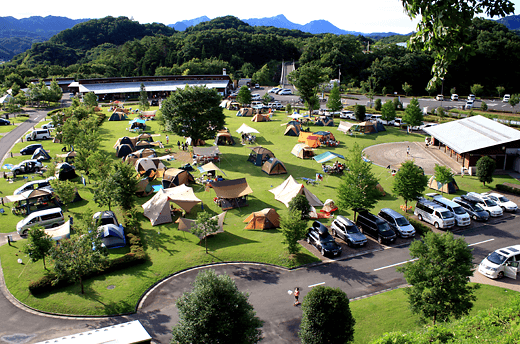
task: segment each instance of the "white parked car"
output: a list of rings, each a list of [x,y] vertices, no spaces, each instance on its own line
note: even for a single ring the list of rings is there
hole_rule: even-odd
[[[459,99],[459,98],[458,94],[452,94],[451,96],[451,100],[454,101],[458,101]]]
[[[355,116],[353,111],[344,110],[343,112],[342,110],[339,116],[339,117],[343,119],[355,119]]]
[[[291,90],[289,89],[284,89],[280,90],[277,94],[282,95],[291,95],[293,94]]]
[[[502,101],[508,103],[511,97],[511,95],[509,94],[505,94]]]
[[[51,123],[53,122],[49,123],[47,123],[41,126],[43,127],[40,128],[45,129],[53,129],[54,127],[55,126]]]
[[[275,87],[273,89],[272,87],[269,91],[268,89],[268,93],[276,93],[281,90],[281,88]]]
[[[444,101],[444,96],[442,95],[437,95],[436,98],[437,101]]]
[[[478,193],[474,192],[469,192],[465,197],[469,198],[471,200],[475,201],[485,210],[489,213],[491,217],[498,217],[503,215],[503,211],[501,207],[499,205],[489,198]]]
[[[501,194],[492,192],[487,192],[489,193],[483,193],[482,195],[487,197],[492,200],[500,206],[503,210],[504,211],[515,212],[518,208],[517,204],[511,201],[507,198]]]
[[[472,109],[474,105],[474,101],[473,100],[469,100],[466,102],[465,109],[468,110]]]
[[[520,257],[520,244],[496,250],[490,254],[479,264],[478,271],[485,276],[494,279],[499,279],[505,276],[516,279]]]
[[[474,94],[470,94],[468,97],[468,101],[474,101],[476,100],[476,96]]]

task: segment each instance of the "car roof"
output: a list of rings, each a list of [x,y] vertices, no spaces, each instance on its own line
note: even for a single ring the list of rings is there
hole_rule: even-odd
[[[520,245],[514,245],[512,246],[511,246],[495,250],[495,252],[500,252],[508,255],[509,256],[520,254]]]
[[[394,217],[404,217],[404,216],[393,209],[389,208],[384,208],[380,210],[383,212]]]

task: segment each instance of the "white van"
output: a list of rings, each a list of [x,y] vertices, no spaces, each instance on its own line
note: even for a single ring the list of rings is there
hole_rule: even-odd
[[[478,268],[478,271],[485,276],[494,279],[499,279],[505,276],[516,279],[520,258],[520,245],[515,245],[509,247],[498,249],[487,256],[480,264]]]
[[[34,130],[25,136],[26,141],[37,140],[43,140],[50,139],[51,137],[51,135],[49,129],[37,129],[39,130]]]
[[[444,229],[453,227],[455,224],[455,217],[450,211],[443,207],[432,201],[427,200],[423,198],[419,198],[414,211],[414,215],[416,215],[420,221],[424,221],[429,223],[433,225],[437,229],[441,228]]]
[[[461,227],[470,225],[471,221],[469,214],[458,204],[449,199],[445,198],[440,195],[434,193],[432,194],[428,194],[426,195],[432,197],[433,202],[438,204],[452,212],[456,220],[457,226]]]
[[[24,219],[18,222],[16,228],[19,235],[26,236],[30,228],[34,226],[41,226],[45,228],[56,227],[61,225],[65,222],[63,213],[61,208],[52,208],[34,212],[30,214]]]

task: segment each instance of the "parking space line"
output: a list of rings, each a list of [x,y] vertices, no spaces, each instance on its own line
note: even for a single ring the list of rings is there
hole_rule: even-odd
[[[315,284],[307,286],[310,288],[320,285],[326,284],[324,283],[326,282],[322,282]]]
[[[419,258],[414,258],[416,259],[413,259],[390,265],[378,268],[373,270],[374,272],[377,271],[392,267],[400,265],[417,260]]]
[[[491,239],[490,239],[479,242],[467,245],[470,246],[478,245],[480,244],[485,243],[496,240],[493,238]]]

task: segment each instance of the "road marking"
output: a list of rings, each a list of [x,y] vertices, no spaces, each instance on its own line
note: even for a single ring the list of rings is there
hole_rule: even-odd
[[[373,270],[376,271],[377,271],[388,268],[400,265],[417,260],[419,258],[417,258],[409,260],[394,264],[382,267],[375,269]]]
[[[322,285],[326,283],[324,282],[320,282],[322,283],[312,284],[314,285],[310,285],[307,287],[311,288],[315,286]]]
[[[467,245],[470,246],[472,246],[480,244],[485,243],[496,240],[493,238],[491,239],[490,239],[483,241]]]

